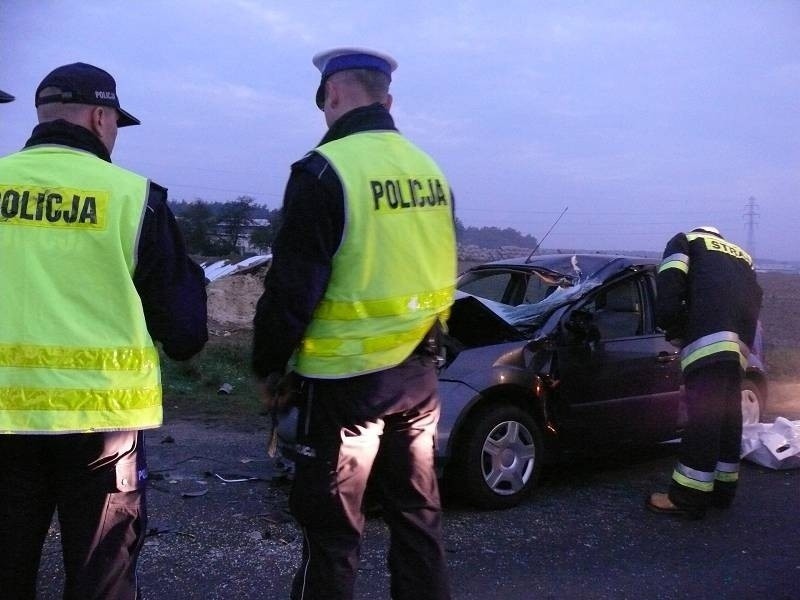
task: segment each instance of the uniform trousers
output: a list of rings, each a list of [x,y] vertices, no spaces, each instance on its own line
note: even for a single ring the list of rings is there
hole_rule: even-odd
[[[387,370],[351,378],[334,380],[306,379],[299,410],[296,474],[289,505],[303,532],[303,551],[301,564],[293,583],[291,597],[296,600],[348,599],[353,597],[364,523],[363,501],[368,478],[382,507],[382,514],[390,532],[388,556],[392,599],[448,599],[450,595],[441,532],[441,506],[434,464],[434,439],[439,413],[436,370],[431,357],[414,354],[402,364]]]
[[[14,434],[0,435],[0,594],[4,600],[33,600],[36,596],[36,582],[43,546],[54,512],[58,512],[65,573],[64,598],[70,600],[128,600],[137,598],[136,563],[146,532],[145,486],[147,475],[142,431],[43,435]]]
[[[724,507],[730,506],[736,491],[740,459],[742,430],[741,389],[742,373],[738,362],[728,361],[714,363],[697,369],[685,375],[685,383],[688,419],[682,438],[678,459],[669,490],[669,497],[675,505],[702,507],[713,505]]]

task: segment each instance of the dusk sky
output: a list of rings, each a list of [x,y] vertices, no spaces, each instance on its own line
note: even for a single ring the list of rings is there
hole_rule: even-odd
[[[310,61],[316,52],[338,46],[360,46],[387,51],[400,63],[392,84],[394,117],[400,130],[436,158],[456,193],[457,215],[465,225],[509,227],[541,237],[567,205],[569,210],[544,243],[545,248],[660,251],[674,233],[700,225],[716,225],[728,239],[748,247],[747,199],[755,198],[755,255],[762,258],[800,261],[800,1],[615,1],[375,2],[219,0],[130,1],[59,1],[1,0],[0,89],[17,96],[17,102],[0,106],[0,156],[22,147],[36,121],[33,92],[44,75],[56,66],[83,60],[114,74],[123,107],[142,121],[142,126],[121,128],[112,160],[169,188],[171,199],[226,201],[247,195],[272,208],[280,207],[290,164],[314,147],[326,130],[322,113],[313,105],[319,74]]]

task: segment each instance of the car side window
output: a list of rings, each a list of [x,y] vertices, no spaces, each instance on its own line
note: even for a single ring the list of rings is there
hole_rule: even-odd
[[[556,289],[555,285],[547,283],[541,278],[532,273],[528,279],[522,303],[533,304],[540,302]]]
[[[510,272],[502,272],[495,271],[486,273],[474,273],[473,278],[466,282],[462,281],[459,285],[459,289],[464,292],[483,298],[498,302],[504,302],[511,277]]]
[[[599,332],[601,339],[613,339],[641,335],[643,327],[642,310],[642,304],[638,285],[635,278],[629,278],[596,294],[590,302],[583,309],[593,313],[593,321]]]

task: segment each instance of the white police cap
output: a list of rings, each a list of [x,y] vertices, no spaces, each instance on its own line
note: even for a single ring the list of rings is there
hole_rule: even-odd
[[[324,101],[324,86],[326,79],[336,72],[354,69],[370,69],[382,72],[391,80],[391,75],[398,65],[397,61],[387,54],[369,49],[354,47],[342,47],[321,52],[315,55],[312,59],[313,64],[318,68],[321,74],[321,81],[316,96],[317,106],[321,108]]]
[[[387,54],[377,51],[363,48],[351,47],[342,47],[321,52],[315,55],[312,59],[313,64],[320,70],[323,79],[338,71],[350,69],[373,69],[381,71],[391,78],[391,74],[398,66],[397,61]]]

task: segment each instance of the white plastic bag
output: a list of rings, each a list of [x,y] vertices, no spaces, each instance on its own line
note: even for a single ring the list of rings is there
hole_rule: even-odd
[[[782,470],[800,468],[800,421],[791,421],[782,417],[778,417],[773,424],[761,423],[743,425],[741,458],[769,468]]]

